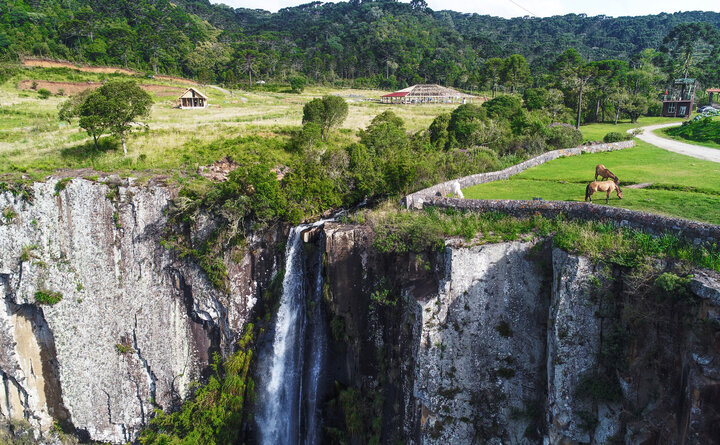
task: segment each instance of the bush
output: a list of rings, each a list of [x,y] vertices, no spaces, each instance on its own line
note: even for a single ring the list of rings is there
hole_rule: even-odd
[[[42,87],[39,91],[38,89],[38,95],[41,99],[45,99],[49,98],[52,93],[47,89],[43,88]]]
[[[484,103],[483,102],[482,108],[486,110],[489,117],[495,119],[510,119],[522,110],[522,101],[519,97],[511,95],[502,95]]]
[[[60,292],[56,292],[45,290],[38,290],[34,295],[35,299],[39,304],[52,305],[56,304],[62,300],[63,296]]]
[[[630,140],[634,137],[632,134],[619,132],[609,132],[604,136],[603,141],[606,143],[610,143]]]
[[[582,133],[571,125],[559,123],[555,123],[550,126],[549,136],[547,142],[549,145],[557,149],[568,148],[579,146],[582,142],[583,138]]]
[[[290,84],[292,93],[299,94],[303,92],[305,88],[306,84],[306,80],[304,77],[300,76],[295,76],[290,79]]]

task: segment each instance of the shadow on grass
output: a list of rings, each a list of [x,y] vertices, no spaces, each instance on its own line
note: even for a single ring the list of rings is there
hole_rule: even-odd
[[[60,152],[61,158],[71,161],[79,162],[95,158],[109,152],[113,152],[118,150],[120,146],[119,140],[112,137],[105,137],[98,140],[98,148],[96,148],[92,140],[87,141],[81,144],[62,149]]]

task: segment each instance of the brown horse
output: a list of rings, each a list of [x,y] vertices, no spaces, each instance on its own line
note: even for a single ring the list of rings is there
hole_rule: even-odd
[[[619,199],[623,199],[623,195],[622,191],[617,183],[613,181],[594,181],[589,184],[586,188],[585,201],[589,201],[592,202],[591,196],[597,191],[607,192],[606,199],[606,204],[610,203],[609,202],[609,197],[612,191],[616,191]]]
[[[603,165],[602,164],[598,164],[597,166],[596,164],[595,175],[595,181],[597,181],[599,175],[601,177],[604,182],[607,178],[611,178],[617,183],[619,183],[619,179],[610,171]]]

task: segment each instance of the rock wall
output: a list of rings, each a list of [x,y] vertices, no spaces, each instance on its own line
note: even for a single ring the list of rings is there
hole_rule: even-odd
[[[688,287],[668,293],[653,285],[654,278],[667,271],[687,274],[670,263],[657,263],[642,271],[595,263],[552,247],[548,241],[475,245],[451,240],[442,254],[379,255],[372,247],[372,232],[360,226],[327,225],[326,229],[329,296],[332,318],[342,320],[344,339],[334,339],[332,379],[344,386],[357,388],[371,400],[383,399],[383,406],[364,411],[369,426],[375,416],[387,420],[380,430],[368,427],[346,439],[352,443],[366,443],[375,431],[381,444],[400,440],[407,444],[538,443],[643,443],[702,444],[720,443],[720,372],[720,276],[706,271],[695,271]],[[333,404],[335,415],[326,412],[326,426],[341,429],[346,426]],[[378,303],[380,289],[388,289],[391,303]]]
[[[230,295],[216,290],[198,267],[161,246],[166,220],[164,213],[174,193],[170,188],[158,185],[138,187],[117,178],[108,178],[104,184],[78,178],[59,186],[57,178],[32,185],[33,199],[29,202],[8,192],[0,193],[0,208],[5,216],[0,228],[0,344],[0,413],[11,419],[24,419],[40,430],[47,430],[56,421],[82,438],[116,443],[133,441],[155,407],[167,409],[177,405],[188,393],[190,382],[200,379],[214,351],[228,352],[245,323],[259,292],[276,268],[272,237],[250,240],[248,251],[235,263],[228,257]],[[42,293],[63,298],[54,305],[39,303]]]

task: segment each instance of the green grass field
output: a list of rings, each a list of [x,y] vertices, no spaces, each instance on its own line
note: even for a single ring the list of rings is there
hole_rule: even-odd
[[[233,140],[241,144],[248,139],[261,138],[285,140],[301,126],[303,105],[311,99],[329,94],[343,96],[349,104],[349,115],[334,137],[349,142],[357,140],[356,131],[367,126],[374,116],[386,110],[392,110],[405,120],[407,129],[412,132],[427,128],[437,115],[450,111],[457,105],[441,104],[416,106],[386,105],[371,101],[386,93],[379,90],[360,90],[308,87],[303,94],[247,91],[240,90],[228,91],[207,86],[198,88],[210,97],[209,106],[206,110],[180,110],[173,107],[176,97],[168,94],[153,94],[154,103],[148,123],[149,131],[137,131],[128,138],[128,156],[124,157],[116,141],[107,138],[103,151],[94,151],[89,136],[75,124],[60,122],[57,117],[58,107],[67,97],[55,96],[42,100],[35,91],[17,89],[19,82],[26,80],[68,81],[81,82],[108,79],[133,79],[137,82],[187,88],[182,84],[127,75],[86,73],[63,68],[25,68],[0,86],[0,173],[22,172],[39,176],[60,169],[93,169],[105,171],[151,170],[163,173],[210,162],[241,147],[216,151],[211,147],[228,145],[222,141]]]
[[[693,145],[697,145],[716,149],[720,149],[720,144],[714,142],[708,141],[700,141],[690,140],[676,135],[672,135],[668,133],[669,128],[664,128],[653,131],[655,134],[661,137],[676,140],[680,142],[688,143]],[[720,121],[720,116],[719,117],[715,117],[712,119]]]
[[[620,178],[622,186],[643,183],[653,183],[650,187],[639,189],[623,188],[624,198],[620,201],[613,192],[609,205],[630,209],[646,211],[712,223],[720,224],[720,164],[696,159],[666,151],[637,140],[636,147],[613,152],[590,154],[561,158],[527,170],[507,180],[470,187],[464,190],[465,197],[472,199],[531,199],[536,196],[549,200],[584,201],[585,186],[594,179],[595,164],[602,163]],[[605,194],[597,193],[592,197],[596,204],[605,205]],[[585,134],[602,131],[590,125],[583,128]]]

